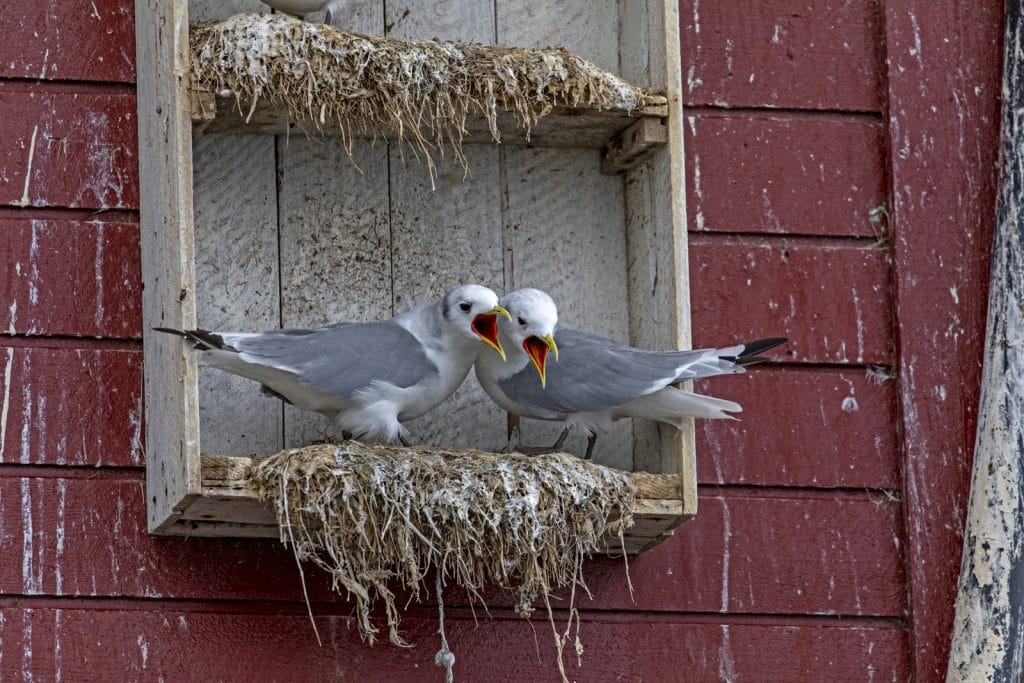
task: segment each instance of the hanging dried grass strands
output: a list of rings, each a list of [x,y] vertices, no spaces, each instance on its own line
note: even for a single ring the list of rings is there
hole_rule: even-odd
[[[462,144],[467,115],[478,112],[486,118],[494,142],[501,142],[497,122],[498,110],[510,111],[527,132],[545,115],[558,106],[632,111],[648,102],[649,92],[632,85],[561,48],[526,49],[440,41],[415,41],[346,32],[328,26],[303,22],[284,15],[238,15],[222,22],[194,25],[191,35],[191,64],[199,87],[234,94],[241,113],[250,115],[261,98],[287,110],[292,119],[308,131],[336,123],[349,150],[354,131],[362,136],[388,135],[411,143],[432,170],[432,152],[450,150],[464,167]]]
[[[392,644],[407,645],[398,633],[399,611],[388,584],[395,580],[417,600],[430,595],[431,587],[423,585],[429,571],[437,570],[440,583],[463,587],[472,599],[482,601],[480,591],[487,586],[509,588],[517,598],[516,612],[529,617],[536,599],[547,605],[552,588],[586,589],[580,573],[583,557],[599,550],[606,535],[622,538],[623,531],[634,524],[631,509],[637,496],[627,474],[562,454],[532,457],[425,448],[402,449],[348,442],[285,452],[257,461],[250,476],[260,498],[274,503],[283,541],[290,544],[298,559],[312,562],[331,574],[334,589],[354,596],[360,634],[372,643],[379,629],[370,621],[373,604],[383,602]],[[560,655],[570,629],[555,636]]]

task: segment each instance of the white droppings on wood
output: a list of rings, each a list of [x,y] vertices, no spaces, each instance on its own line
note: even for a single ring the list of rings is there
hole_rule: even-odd
[[[31,428],[33,424],[33,404],[32,387],[27,381],[22,387],[22,428],[20,442],[19,461],[22,465],[30,463]],[[23,365],[28,365],[28,359],[26,358]],[[27,371],[24,375],[28,376]],[[23,367],[23,370],[28,369]]]
[[[727,501],[723,498],[719,498],[722,505],[723,519],[723,531],[722,535],[723,545],[722,568],[721,578],[722,582],[721,597],[721,612],[728,612],[729,604],[729,584],[731,532],[731,522],[730,513]]]
[[[66,479],[61,478],[57,480],[57,524],[55,532],[55,549],[53,566],[55,579],[55,592],[58,596],[63,594],[63,581],[61,565],[64,550],[65,534],[66,483]]]
[[[0,408],[0,462],[4,462],[8,417],[9,413],[11,381],[14,351],[13,347],[7,347],[6,352],[7,358],[4,372],[3,389],[3,399],[2,408]]]
[[[17,205],[23,208],[30,204],[29,195],[29,190],[37,135],[39,126],[37,124],[34,128],[31,138],[23,189],[23,195],[17,203]]]
[[[63,630],[62,628],[63,610],[57,608],[54,612],[54,629],[53,633],[54,653],[54,679],[55,683],[59,683],[62,679],[62,649],[61,638]]]
[[[859,406],[856,400],[853,396],[848,396],[843,399],[841,405],[841,409],[845,412],[855,412],[859,410]]]
[[[149,644],[144,635],[140,634],[137,638],[137,644],[139,648],[141,660],[142,668],[146,669],[148,665]]]
[[[721,680],[731,683],[736,680],[734,655],[732,654],[729,629],[729,624],[721,624],[722,640],[719,650],[718,657],[718,662],[719,666],[718,671]]]
[[[31,480],[26,477],[20,478],[22,531],[22,592],[27,595],[34,595],[42,593],[42,567],[35,567],[35,554],[31,487]]]
[[[33,651],[32,646],[32,621],[34,617],[34,610],[30,608],[21,611],[22,619],[22,679],[29,683],[35,679],[32,670]]]
[[[9,309],[9,323],[7,333],[14,336],[17,332],[16,328],[17,310],[17,301],[15,298],[11,303]]]
[[[33,306],[38,305],[38,283],[39,277],[38,254],[39,247],[38,236],[38,232],[41,227],[45,228],[45,223],[37,220],[31,220],[31,233],[29,257],[29,262],[30,274],[27,288],[28,290],[29,303]]]
[[[94,280],[96,284],[96,292],[95,323],[98,329],[103,329],[103,324],[105,316],[104,299],[104,286],[103,269],[104,247],[104,225],[100,222],[96,222],[96,238],[94,269]]]

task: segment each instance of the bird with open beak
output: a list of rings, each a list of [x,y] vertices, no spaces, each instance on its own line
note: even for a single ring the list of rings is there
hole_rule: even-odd
[[[334,420],[343,432],[371,441],[399,441],[408,446],[408,433],[402,422],[420,417],[439,405],[461,385],[481,349],[505,362],[496,318],[509,316],[492,290],[478,285],[464,285],[447,293],[442,299],[384,321],[363,323],[344,322],[317,329],[285,329],[260,333],[191,331],[155,328],[191,340],[199,354],[200,362],[262,383],[264,391],[303,409],[318,412]]]
[[[566,425],[554,445],[545,448],[519,447],[521,453],[543,453],[561,450],[569,433],[576,428],[589,437],[585,458],[591,458],[598,433],[613,421],[625,417],[639,417],[664,422],[682,430],[685,418],[729,419],[729,412],[741,412],[740,404],[678,389],[671,384],[715,375],[745,372],[745,366],[768,359],[756,355],[787,341],[779,337],[726,348],[668,352],[653,352],[626,346],[604,338],[563,327],[557,327],[558,311],[552,298],[538,289],[521,289],[503,296],[498,303],[510,313],[508,319],[498,321],[499,339],[508,356],[504,361],[493,354],[480,354],[475,364],[476,376],[487,394],[503,409],[522,418],[565,421]],[[549,366],[545,363],[550,351],[556,362]]]

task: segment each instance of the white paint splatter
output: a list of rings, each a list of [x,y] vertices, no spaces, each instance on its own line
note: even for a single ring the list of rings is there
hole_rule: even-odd
[[[58,516],[56,531],[54,568],[55,576],[55,593],[59,595],[63,594],[63,582],[61,566],[61,560],[64,552],[65,528],[66,486],[66,479],[57,479],[58,502],[57,506]]]
[[[949,291],[955,305],[959,304],[958,290],[955,285],[950,287]]]
[[[105,319],[104,298],[103,261],[104,239],[104,227],[102,223],[96,223],[96,245],[94,269],[94,279],[97,289],[96,299],[95,322],[97,329],[97,333],[101,333],[104,317]]]
[[[915,15],[912,12],[908,14],[910,20],[914,37],[914,46],[908,50],[909,54],[917,60],[920,69],[924,69],[922,50],[922,44],[920,28],[918,21]]]
[[[38,290],[39,268],[37,258],[39,249],[38,236],[38,227],[39,221],[31,220],[31,236],[29,257],[30,275],[28,285],[28,291],[29,301],[32,306],[38,305]]]
[[[718,660],[719,666],[718,672],[721,679],[730,683],[736,680],[734,657],[731,648],[729,629],[729,624],[721,624],[722,634],[722,642],[720,647]]]
[[[13,335],[17,333],[16,327],[17,311],[17,301],[16,299],[11,302],[9,309],[9,319],[8,334]]]
[[[34,128],[31,139],[23,190],[22,198],[17,202],[17,206],[24,207],[28,206],[30,202],[29,197],[29,191],[36,139],[39,127],[38,123]]]
[[[0,411],[0,462],[4,461],[7,426],[9,410],[10,392],[14,350],[13,347],[7,347],[7,358],[4,375],[3,402]]]
[[[56,609],[54,613],[54,677],[55,683],[60,683],[62,676],[61,647],[62,621],[62,615],[63,613],[61,609]]]
[[[853,396],[848,396],[842,401],[841,408],[844,412],[855,412],[859,410],[859,406],[856,400]]]
[[[142,668],[145,669],[148,664],[148,643],[144,636],[140,634],[137,639],[137,643],[139,647],[141,656],[142,664]]]
[[[34,610],[30,608],[22,610],[22,677],[24,681],[31,682],[34,678],[32,671],[32,660],[33,656],[32,645],[32,620],[34,616]]]
[[[38,79],[41,80],[45,78],[48,63],[49,49],[47,48],[44,54],[43,65],[39,74]]]
[[[22,575],[22,591],[28,595],[40,594],[42,590],[42,567],[37,574],[34,565],[34,540],[32,506],[32,500],[30,488],[30,480],[24,476],[20,481],[21,495],[22,529],[23,540]]]
[[[722,569],[721,612],[727,612],[729,604],[729,585],[730,553],[731,531],[731,520],[728,505],[725,499],[720,499],[722,504],[723,514],[723,546]]]

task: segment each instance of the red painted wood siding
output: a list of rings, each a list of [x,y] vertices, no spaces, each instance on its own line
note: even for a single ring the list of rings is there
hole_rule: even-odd
[[[621,562],[600,558],[587,566],[595,602],[583,604],[584,669],[569,671],[577,680],[939,680],[944,663],[976,399],[993,197],[1000,2],[959,0],[720,2],[683,1],[682,5],[694,342],[708,345],[778,333],[792,337],[777,365],[703,383],[699,389],[744,403],[743,420],[698,427],[701,512],[671,540],[630,563],[636,596],[628,595]],[[141,430],[141,371],[133,19],[129,4],[105,0],[46,3],[0,0],[6,31],[0,50],[0,301],[0,392],[0,671],[41,679],[349,678],[403,680],[434,679],[435,616],[429,605],[411,610],[403,626],[417,648],[366,647],[352,628],[350,604],[332,594],[322,574],[306,573],[325,646],[318,648],[308,627],[293,559],[276,541],[153,538],[145,533]],[[450,595],[448,631],[462,679],[553,679],[551,644],[542,623],[526,624],[510,612],[508,596],[492,595],[493,614],[476,625],[464,596]]]

